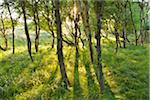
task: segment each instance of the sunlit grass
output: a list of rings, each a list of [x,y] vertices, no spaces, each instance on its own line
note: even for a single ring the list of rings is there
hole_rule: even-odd
[[[112,100],[116,98],[125,100],[128,99],[136,99],[143,98],[144,100],[148,98],[148,45],[141,46],[137,46],[131,45],[124,49],[120,47],[118,53],[115,53],[114,45],[105,40],[102,45],[103,70],[104,74],[105,82],[105,93],[101,96],[99,86],[96,75],[96,64],[91,64],[89,54],[88,48],[80,48],[79,51],[80,56],[79,57],[79,67],[77,72],[74,72],[75,51],[74,47],[70,47],[65,45],[63,49],[64,53],[64,57],[66,68],[67,74],[71,84],[69,91],[62,87],[60,70],[58,64],[57,56],[56,52],[56,48],[51,49],[51,45],[47,42],[40,44],[38,53],[35,53],[34,44],[32,46],[32,51],[34,59],[34,62],[31,61],[27,51],[27,47],[22,44],[16,47],[16,52],[13,56],[11,48],[5,52],[0,51],[0,87],[2,87],[4,91],[3,98],[6,99],[13,99],[18,100],[31,99],[29,100],[41,99],[48,100],[46,99],[55,100],[69,100],[77,97],[79,99],[88,100],[86,99],[95,100],[99,99],[108,100]],[[80,86],[77,89],[77,84],[74,83],[74,77],[79,77],[78,81]],[[94,48],[94,60],[97,56],[95,49]],[[108,45],[105,44],[108,43]]]

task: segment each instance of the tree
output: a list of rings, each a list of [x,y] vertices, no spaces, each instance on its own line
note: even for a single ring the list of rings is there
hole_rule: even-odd
[[[122,33],[123,43],[123,45],[124,49],[126,47],[126,43],[127,31],[127,1],[125,1],[122,3],[123,7],[122,11],[124,12],[123,16],[124,16],[123,29]]]
[[[15,26],[14,21],[12,17],[12,14],[10,10],[10,2],[9,2],[6,0],[5,1],[5,3],[8,10],[11,21],[12,25],[12,42],[13,52],[14,55],[15,51],[15,35],[14,30],[15,32]]]
[[[95,0],[95,8],[96,12],[97,24],[97,30],[95,36],[97,43],[95,44],[97,44],[96,48],[97,52],[97,63],[98,73],[99,77],[97,78],[99,78],[98,82],[99,80],[100,87],[102,94],[104,91],[104,81],[102,69],[102,63],[101,48],[101,26],[102,12],[102,6],[104,1],[102,0]]]
[[[137,30],[136,29],[135,22],[134,21],[132,8],[131,3],[129,0],[128,2],[130,13],[132,23],[135,36],[135,44],[137,47],[138,41]]]
[[[4,51],[6,51],[8,47],[8,44],[7,40],[8,42],[6,35],[6,28],[4,23],[3,12],[2,12],[0,16],[1,24],[2,24],[0,28],[0,30],[4,39],[5,45],[5,47],[0,46],[0,49]]]
[[[66,89],[68,85],[70,85],[67,75],[64,62],[63,53],[63,44],[62,39],[63,41],[62,35],[62,31],[61,22],[59,8],[60,10],[60,1],[58,0],[54,0],[55,14],[55,16],[56,20],[55,18],[57,33],[57,52],[58,60],[60,67],[61,74],[62,76],[62,81],[65,83]]]
[[[89,44],[89,48],[91,60],[92,64],[93,62],[94,57],[93,59],[93,53],[92,40],[92,36],[89,23],[89,5],[88,0],[83,0],[83,6],[82,8],[81,1],[79,0],[80,2],[80,9],[82,10],[80,10],[83,22],[85,34],[87,35]]]
[[[28,30],[27,22],[26,19],[27,19],[26,16],[26,0],[20,0],[20,2],[21,6],[24,19],[24,25],[25,33],[27,38],[27,42],[28,52],[31,59],[33,62],[33,59],[31,49],[31,42]]]
[[[33,18],[35,26],[35,31],[36,35],[35,40],[35,47],[37,53],[38,51],[39,42],[40,28],[40,22],[38,8],[38,1],[36,1],[32,0],[32,4]]]
[[[78,47],[79,49],[78,42],[78,36],[79,38],[78,33],[78,26],[79,28],[78,24],[80,16],[79,15],[78,6],[77,8],[78,4],[78,1],[75,0],[74,3],[74,22],[75,26],[74,24],[75,28],[74,26],[75,30],[75,36],[74,34],[75,46],[76,50],[75,57],[76,55],[75,60],[75,67],[78,67],[78,63],[79,53]]]
[[[146,33],[144,29],[145,21],[144,22],[145,18],[145,12],[146,2],[143,0],[141,1],[143,2],[139,2],[140,12],[140,35],[141,39],[140,37],[141,41],[142,45],[143,44],[145,40],[144,36]]]
[[[44,9],[45,14],[44,12],[43,15],[45,18],[47,22],[48,28],[51,33],[52,37],[52,48],[54,48],[55,39],[54,28],[53,29],[54,21],[53,23],[54,17],[54,13],[53,15],[54,11],[54,7],[53,7],[52,8],[52,12],[50,12],[50,9],[49,0],[45,0],[44,2],[43,0],[44,6],[45,11]],[[52,5],[53,6],[54,4],[53,5],[54,1],[52,0],[50,0]],[[52,14],[50,17],[50,13],[52,13]]]

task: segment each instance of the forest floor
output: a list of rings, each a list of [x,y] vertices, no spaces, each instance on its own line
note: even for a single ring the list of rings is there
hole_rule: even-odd
[[[16,48],[16,52],[13,56],[11,49],[5,52],[0,51],[0,100],[12,100],[10,99],[19,100],[73,100],[71,99],[78,100],[117,100],[115,99],[124,100],[148,100],[149,92],[149,55],[148,51],[149,49],[148,45],[141,46],[137,46],[131,45],[126,48],[119,48],[118,53],[115,53],[115,46],[107,43],[102,43],[102,55],[103,69],[105,81],[105,91],[102,96],[100,93],[99,85],[97,81],[95,71],[96,73],[96,65],[90,63],[89,59],[89,55],[88,48],[83,48],[85,49],[80,48],[79,67],[77,68],[74,67],[75,54],[74,47],[64,46],[63,51],[64,49],[64,55],[67,74],[71,84],[69,90],[64,89],[61,83],[60,76],[61,76],[58,64],[56,52],[56,48],[52,49],[50,43],[44,43],[40,45],[38,53],[33,53],[34,61],[35,62],[31,62],[26,47],[26,41],[23,46],[21,40],[18,40]],[[34,48],[31,52],[35,52]],[[95,60],[96,58],[96,51],[95,53]]]

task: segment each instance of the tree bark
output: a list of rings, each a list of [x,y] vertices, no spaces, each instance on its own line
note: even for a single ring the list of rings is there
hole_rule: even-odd
[[[137,37],[137,32],[134,20],[133,19],[133,14],[130,1],[128,1],[129,7],[131,18],[131,19],[133,26],[135,37],[135,43],[136,47],[138,43],[138,37],[137,39],[138,35]]]
[[[116,38],[116,54],[118,51],[119,44],[121,48],[121,44],[119,39],[119,34],[118,32],[116,26],[114,28],[115,29],[115,32],[114,33],[115,33],[115,38]],[[124,34],[124,33],[123,34]],[[123,35],[124,36],[124,35]]]
[[[12,25],[12,42],[13,52],[14,55],[15,51],[15,42],[14,44],[15,40],[15,32],[14,34],[15,27],[14,23],[10,9],[9,3],[7,1],[6,3],[7,7],[11,21]]]
[[[40,21],[39,16],[37,3],[39,3],[35,1],[34,3],[34,0],[32,0],[32,6],[33,14],[33,18],[35,26],[35,31],[36,35],[35,40],[35,49],[37,53],[38,51],[39,42],[40,28]]]
[[[140,35],[141,39],[140,37],[141,41],[142,45],[144,42],[144,0],[141,0],[143,1],[139,3],[140,9]]]
[[[21,5],[24,19],[24,25],[25,33],[27,38],[27,42],[28,52],[31,59],[33,62],[33,59],[31,49],[31,42],[29,34],[28,29],[26,18],[26,14],[25,5],[25,0],[20,0]]]
[[[80,0],[80,5],[82,20],[83,20],[84,30],[87,35],[89,44],[88,43],[89,47],[91,61],[93,64],[93,59],[94,59],[93,55],[93,51],[92,40],[92,36],[89,23],[89,7],[88,0],[83,0],[84,5],[82,9],[81,2]]]
[[[70,85],[67,75],[64,62],[63,53],[63,48],[62,39],[63,41],[62,35],[62,31],[61,22],[59,8],[60,10],[60,1],[58,0],[54,0],[55,11],[55,15],[56,21],[55,19],[57,31],[57,49],[58,61],[60,66],[61,76],[62,74],[62,79],[65,84],[66,87],[66,89],[68,85]]]
[[[1,17],[0,20],[1,18],[2,27],[1,32],[2,32],[5,44],[5,47],[0,46],[0,49],[4,51],[6,51],[8,47],[8,44],[6,35],[6,31],[3,17],[2,14],[3,16],[3,12],[0,17]]]
[[[74,7],[76,7],[76,11],[74,11],[74,18],[75,32],[74,36],[75,42],[75,47],[76,51],[75,56],[75,67],[78,68],[78,62],[79,54],[79,50],[78,47],[79,49],[78,42],[79,37],[78,34],[78,29],[79,31],[80,32],[78,24],[79,20],[80,16],[79,18],[78,5],[78,1],[74,0]]]
[[[126,48],[126,35],[125,37],[126,33],[126,29],[124,25],[122,33],[123,43],[123,48]]]
[[[98,79],[100,85],[101,93],[105,92],[104,91],[104,79],[102,69],[102,63],[101,48],[101,25],[102,11],[103,0],[95,0],[96,10],[97,25],[97,31],[95,35],[95,36],[97,43],[96,50],[97,48],[97,59],[98,63],[97,64],[98,70],[99,72],[98,73],[99,77],[99,81]]]
[[[43,14],[46,20],[47,20],[47,24],[50,32],[51,32],[52,38],[52,46],[50,47],[54,48],[55,38],[55,36],[53,27],[54,21],[53,23],[54,17],[54,1],[52,0],[50,0],[52,4],[53,8],[52,6],[52,19],[50,18],[50,14],[49,5],[48,7],[49,0],[46,0],[44,3],[45,7],[46,15]]]
[[[123,48],[126,48],[126,42],[127,30],[126,31],[127,23],[127,22],[126,9],[127,11],[126,6],[127,8],[127,2],[125,0],[124,7],[124,18],[125,16],[124,20],[123,33],[122,31],[123,35],[122,33],[123,39]]]
[[[53,36],[52,41],[52,48],[54,48],[55,41],[55,37],[53,29],[53,26],[52,27],[52,38]],[[52,7],[52,19],[54,19],[54,9],[53,8],[55,7]],[[54,5],[53,2],[54,4],[53,0],[50,1],[52,1],[52,5]],[[51,23],[53,24],[53,22]]]

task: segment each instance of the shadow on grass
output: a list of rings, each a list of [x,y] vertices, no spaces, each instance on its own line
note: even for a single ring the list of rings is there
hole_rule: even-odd
[[[65,87],[62,80],[56,80],[57,75],[56,77],[58,71],[57,68],[58,70],[58,66],[56,69],[51,75],[49,79],[49,80],[44,83],[42,83],[46,86],[40,90],[42,91],[39,91],[39,92],[35,97],[34,99],[39,100],[43,99],[45,100],[49,99],[47,100],[66,100],[67,96],[66,98],[66,93],[69,92]]]
[[[88,84],[87,83],[88,87],[88,97],[86,97],[90,100],[100,100],[98,99],[107,100],[115,100],[115,98],[114,94],[111,89],[109,85],[105,79],[105,90],[103,94],[100,93],[100,87],[98,83],[99,83],[98,80],[98,74],[97,65],[95,61],[92,65],[90,62],[88,56],[87,58],[87,53],[85,50],[83,53],[82,61],[85,67],[86,73],[87,82]],[[94,70],[92,73],[92,66]],[[95,57],[97,56],[96,54]],[[97,85],[96,83],[97,81]]]
[[[94,81],[91,71],[90,64],[88,63],[85,64],[86,74],[87,81],[88,85],[87,83],[88,87],[88,100],[98,100],[99,92],[97,91],[99,91],[97,86]]]
[[[148,79],[148,58],[148,51],[146,47],[138,46],[131,46],[124,49],[122,47],[117,54],[112,54],[110,51],[106,52],[103,53],[104,61],[106,65],[107,63],[107,72],[109,72],[109,75],[106,74],[108,73],[105,73],[106,77],[111,80],[107,80],[107,81],[110,85],[112,89],[111,89],[115,95],[117,99],[135,99],[148,100],[148,93],[149,89],[147,88],[149,83],[147,79]],[[113,84],[112,79],[115,83],[115,85]]]
[[[79,76],[78,66],[75,66],[74,69],[74,80],[73,93],[73,100],[82,100],[83,98],[82,93],[82,89],[80,85]]]
[[[4,91],[3,96],[4,97],[0,97],[0,98],[9,99],[10,99],[16,95],[21,93],[27,91],[27,90],[32,88],[33,84],[30,84],[30,85],[24,81],[21,81],[25,79],[29,79],[31,78],[27,78],[32,74],[35,73],[36,69],[40,67],[39,64],[41,60],[42,58],[43,60],[43,54],[34,54],[35,58],[35,62],[32,62],[29,57],[27,51],[22,51],[24,52],[14,53],[16,54],[11,54],[7,56],[0,60],[0,66],[3,66],[0,69],[0,88],[1,86]],[[21,75],[23,72],[25,75]],[[28,76],[25,76],[26,74]]]
[[[60,81],[56,86],[54,89],[51,93],[49,91],[49,95],[46,97],[49,97],[50,100],[66,100],[67,98],[66,94],[67,96],[67,92],[69,92],[62,83],[62,81]]]
[[[25,62],[27,63],[21,63],[21,59],[23,59],[28,60],[25,57],[27,56],[23,56],[22,53],[24,54],[24,52],[21,53],[16,53],[15,55],[11,54],[2,59],[1,58],[0,64],[2,67],[0,71],[0,86],[4,89],[4,93],[2,98],[9,98],[15,95],[18,91],[17,92],[17,87],[14,82],[15,78],[16,78],[20,75],[18,74],[21,74],[24,69],[27,68],[30,62],[30,61]]]

